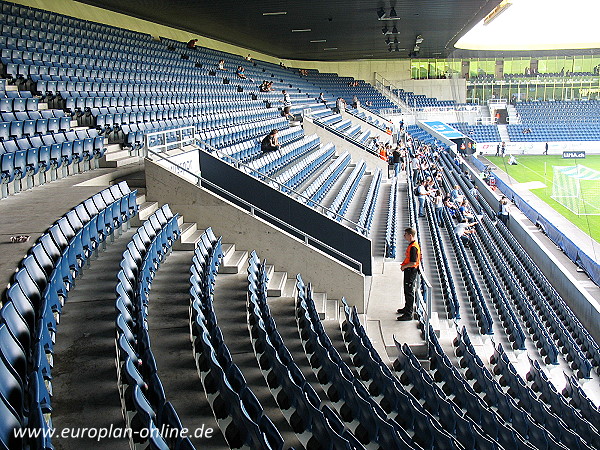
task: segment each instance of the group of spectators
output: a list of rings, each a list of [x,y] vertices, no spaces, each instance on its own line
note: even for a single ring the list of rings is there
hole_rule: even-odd
[[[263,80],[263,81],[259,87],[259,91],[262,92],[269,92],[274,91],[273,86],[273,82],[271,81]]]

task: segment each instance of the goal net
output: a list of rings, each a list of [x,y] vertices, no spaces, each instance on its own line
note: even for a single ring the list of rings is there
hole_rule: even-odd
[[[553,166],[553,177],[552,198],[575,214],[580,215],[600,215],[600,172],[582,165],[574,166]]]

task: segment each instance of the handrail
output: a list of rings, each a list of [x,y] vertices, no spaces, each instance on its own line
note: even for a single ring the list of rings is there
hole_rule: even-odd
[[[346,135],[342,133],[338,130],[322,122],[318,119],[312,118],[313,123],[320,126],[325,129],[331,132],[337,136],[351,143],[376,156],[378,156],[377,152],[358,141],[350,136]]]
[[[181,148],[185,145],[191,143],[195,140],[196,128],[195,126],[186,126],[164,130],[155,131],[144,134],[144,144],[142,147],[143,155],[144,157],[148,150],[161,149],[165,152],[170,147],[175,147]],[[167,134],[176,132],[177,140],[172,142],[167,142]],[[150,146],[150,139],[155,136],[162,136],[158,143]],[[191,134],[183,134],[187,131],[191,131]]]
[[[196,186],[207,185],[216,190],[224,196],[234,200],[239,205],[244,205],[246,209],[252,216],[257,217],[259,212],[260,217],[266,217],[271,221],[279,224],[281,228],[289,230],[294,233],[303,237],[304,244],[308,245],[312,242],[317,246],[326,249],[327,251],[339,256],[338,260],[345,261],[345,263],[356,268],[362,274],[362,263],[317,239],[261,209],[256,207],[250,203],[215,184],[201,177],[201,173],[197,174],[191,172],[185,168],[173,162],[163,155],[149,149],[147,158],[152,161],[151,154],[166,161],[170,164],[175,166],[182,171],[196,178],[197,179]]]
[[[387,131],[386,130],[380,128],[376,125],[360,116],[350,111],[353,108],[347,107],[346,108],[346,112],[352,116],[353,117],[364,122],[369,125],[374,127],[383,132]],[[362,108],[368,111],[369,114],[378,115],[376,116],[382,117],[377,114],[372,112],[363,106],[361,105]],[[385,119],[383,120],[386,120],[389,124],[389,120]]]
[[[256,170],[236,158],[226,154],[221,150],[214,147],[198,138],[195,139],[202,144],[199,146],[211,149],[210,153],[218,155],[221,160],[239,169],[243,167],[247,169],[250,173],[257,173],[264,180],[268,180],[267,184],[271,186],[275,185],[278,190],[288,195],[296,200],[302,199],[304,204],[308,205],[311,204],[324,215],[329,215],[325,213],[332,213],[334,219],[337,220],[345,226],[352,229],[352,226],[357,231],[364,235],[364,227],[348,219],[329,208],[323,205],[284,185],[267,175],[261,174]]]
[[[419,273],[422,281],[422,285],[424,285],[423,292],[418,289],[418,296],[420,299],[419,304],[425,303],[424,308],[425,317],[424,319],[425,341],[429,347],[429,328],[431,319],[433,298],[433,292],[432,285],[430,281],[423,271],[421,266],[419,266]],[[423,315],[421,315],[421,319],[423,319]]]
[[[381,92],[387,94],[388,98],[394,102],[399,106],[406,111],[407,114],[415,114],[412,108],[392,90],[395,89],[400,89],[391,82],[379,74],[375,72],[375,87]]]

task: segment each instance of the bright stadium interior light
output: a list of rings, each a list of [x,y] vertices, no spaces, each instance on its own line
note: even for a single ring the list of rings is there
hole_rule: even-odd
[[[472,50],[548,50],[600,48],[600,37],[597,20],[600,15],[600,2],[596,0],[571,0],[567,3],[561,0],[513,0],[505,2],[510,6],[496,12],[492,17],[488,17],[486,25],[483,19],[454,44],[456,48]]]

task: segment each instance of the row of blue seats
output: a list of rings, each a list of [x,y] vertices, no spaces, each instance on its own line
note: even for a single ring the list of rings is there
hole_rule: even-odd
[[[236,80],[229,84],[223,84],[222,80],[214,77],[188,77],[188,83],[174,86],[172,82],[165,81],[150,83],[139,80],[133,80],[126,82],[114,80],[116,82],[74,81],[62,81],[42,80],[36,81],[35,91],[45,96],[58,94],[72,96],[81,96],[86,93],[90,96],[118,96],[126,94],[139,95],[153,95],[158,96],[171,95],[179,93],[192,94],[200,94],[214,92],[219,92],[237,91],[237,85],[247,85],[255,87],[255,84],[242,83]],[[6,96],[20,97],[31,96],[31,91],[5,91]]]
[[[444,225],[449,232],[450,241],[454,251],[457,256],[457,260],[462,277],[467,280],[467,294],[476,314],[478,324],[482,332],[486,334],[493,334],[493,321],[474,270],[467,255],[467,252],[463,241],[453,232],[454,226],[449,214],[444,214]],[[431,206],[429,203],[427,206],[430,215]]]
[[[394,177],[391,184],[386,225],[385,250],[385,256],[388,258],[396,258],[397,245],[398,223],[399,191],[398,193],[398,178]]]
[[[6,91],[6,89],[1,95],[0,93],[0,98],[32,98],[33,96],[31,92],[29,91],[10,90]]]
[[[42,54],[87,57],[94,57],[117,61],[123,61],[123,54],[129,53],[140,58],[150,56],[166,58],[167,54],[160,48],[148,48],[140,54],[140,46],[127,46],[106,41],[90,41],[76,38],[70,35],[33,30],[21,29],[4,25],[0,31],[0,44],[4,49]],[[21,58],[30,61],[34,60],[30,58]],[[36,60],[40,60],[40,56],[35,56]],[[128,67],[140,67],[136,64]]]
[[[263,122],[240,125],[222,128],[205,132],[200,132],[199,138],[206,144],[214,148],[220,148],[233,145],[239,142],[265,135],[269,132],[274,129],[282,130],[288,128],[289,124],[286,118],[281,117],[276,119],[271,119]]]
[[[302,444],[306,448],[321,448],[327,450],[346,450],[363,448],[362,444],[349,432],[335,412],[328,406],[324,404],[296,364],[278,332],[267,302],[267,289],[268,281],[265,262],[261,263],[255,251],[250,254],[248,269],[248,325],[251,340],[259,366],[273,396],[284,416]]]
[[[435,381],[442,384],[444,392],[452,392],[456,394],[453,398],[467,413],[474,421],[480,424],[487,435],[495,439],[505,448],[533,448],[542,450],[547,449],[566,449],[566,447],[555,440],[545,429],[534,422],[529,414],[519,409],[514,402],[508,401],[505,405],[505,409],[492,409],[479,397],[474,389],[462,376],[459,370],[453,366],[448,357],[444,352],[436,336],[430,334],[430,348],[429,355],[431,359],[431,370]]]
[[[458,300],[454,279],[451,270],[447,254],[443,249],[441,230],[445,224],[451,223],[449,213],[445,208],[442,212],[442,223],[438,223],[438,218],[436,212],[436,219],[432,221],[432,207],[428,205],[426,211],[432,237],[431,241],[433,245],[433,253],[437,263],[438,271],[443,298],[449,319],[460,319],[460,304]],[[442,185],[437,187],[441,189]]]
[[[523,265],[523,262],[513,263],[509,262],[508,266],[510,270],[506,274],[512,282],[509,286],[514,283],[514,288],[510,287],[512,295],[517,299],[520,309],[525,315],[544,352],[544,356],[552,363],[556,363],[559,350],[554,343],[555,340],[561,342],[561,349],[568,353],[573,360],[571,364],[581,377],[588,378],[592,367],[579,347],[560,320],[552,310],[547,301],[535,286],[530,275]],[[510,240],[510,246],[506,243],[507,233],[501,231],[503,226],[497,225],[498,228],[492,227],[486,227],[490,231],[497,250],[500,257],[517,257],[514,251],[518,244]],[[502,232],[504,239],[500,238]]]
[[[484,395],[484,400],[489,405],[497,408],[500,415],[507,421],[511,421],[514,428],[527,426],[529,435],[532,424],[536,424],[548,433],[558,442],[570,449],[590,449],[585,441],[590,442],[591,435],[580,436],[572,432],[563,421],[540,402],[526,389],[519,389],[518,394],[513,391],[511,396],[505,393],[500,385],[494,378],[477,354],[464,327],[458,333],[454,343],[458,353],[460,365],[466,369],[464,375],[468,381],[473,380],[475,389]],[[518,383],[511,383],[509,390],[517,388]],[[522,419],[524,424],[518,424]]]
[[[550,363],[556,363],[559,351],[553,341],[560,344],[562,352],[568,354],[568,359],[573,370],[581,377],[588,377],[593,366],[597,366],[597,345],[594,340],[575,317],[526,253],[507,229],[500,223],[493,225],[490,220],[482,220],[483,228],[479,231],[488,233],[492,241],[483,241],[492,253],[490,259],[496,266],[527,324],[530,332],[537,341],[543,357]],[[495,211],[488,206],[486,213],[490,218],[495,218]],[[498,262],[509,261],[508,268]],[[554,310],[560,310],[560,318]],[[485,234],[477,233],[484,238]],[[511,258],[518,262],[510,262]],[[462,187],[467,192],[466,186]]]
[[[31,37],[39,39],[51,39],[47,36],[58,35],[73,36],[78,37],[77,42],[82,43],[86,42],[96,43],[100,42],[111,43],[117,46],[121,45],[136,46],[151,49],[155,49],[159,48],[154,41],[148,34],[136,33],[137,37],[125,36],[124,33],[133,33],[129,31],[113,27],[110,31],[100,31],[98,28],[101,24],[90,22],[80,22],[76,25],[74,22],[75,18],[65,16],[62,18],[55,16],[51,19],[45,20],[26,18],[9,14],[4,14],[3,17],[7,26],[13,28],[13,36],[26,38]],[[62,24],[57,22],[62,20]],[[80,27],[83,23],[84,27]]]
[[[399,373],[400,381],[406,390],[413,393],[427,411],[438,416],[441,424],[450,432],[467,448],[480,448],[484,449],[507,448],[532,449],[529,445],[518,435],[501,421],[493,410],[485,410],[486,406],[478,396],[468,389],[465,396],[460,387],[456,392],[461,394],[460,398],[448,395],[453,386],[442,377],[434,378],[421,365],[407,344],[400,345],[397,341],[398,358],[394,361],[394,367]],[[479,411],[486,411],[483,415]],[[448,370],[454,370],[450,366]],[[437,370],[434,376],[438,374]]]
[[[66,132],[71,130],[70,118],[66,117],[54,117],[52,118],[45,118],[16,120],[0,122],[0,140],[17,139],[24,137],[30,137],[36,135],[44,135],[50,133],[57,133],[61,131]],[[23,114],[29,117],[26,112],[20,112],[16,114]],[[12,114],[13,113],[2,113],[2,116]]]
[[[210,120],[212,116],[222,114],[241,111],[250,111],[255,112],[264,108],[265,104],[259,100],[247,100],[243,102],[233,102],[223,99],[219,101],[201,102],[190,105],[181,106],[182,109],[181,114],[195,116],[203,116],[203,119]],[[168,111],[174,108],[179,108],[175,105],[160,105],[156,104],[149,106],[131,106],[127,107],[123,106],[113,106],[107,107],[86,109],[83,113],[87,118],[81,120],[87,120],[93,124],[94,120],[89,118],[90,115],[93,118],[102,115],[147,112],[152,114],[153,110],[157,115],[159,111]]]
[[[0,330],[0,417],[0,442],[4,448],[26,448],[52,449],[50,430],[52,426],[51,418],[52,406],[51,370],[54,351],[54,336],[57,330],[58,319],[70,290],[74,288],[76,277],[82,273],[84,266],[114,232],[120,230],[137,212],[136,191],[131,192],[126,183],[122,182],[98,193],[80,204],[63,216],[41,236],[22,261],[3,297]],[[38,436],[20,437],[14,431],[25,427],[40,430]]]
[[[346,168],[351,163],[351,158],[348,152],[346,151],[331,162],[319,176],[307,187],[306,187],[302,193],[303,198],[307,199],[306,202],[308,206],[314,206],[320,203],[326,194],[330,190]]]
[[[371,226],[374,215],[375,207],[376,207],[380,189],[382,176],[382,171],[379,167],[374,174],[361,211],[357,225],[357,231],[361,232],[363,235],[368,236],[370,233]]]
[[[311,285],[305,286],[298,274],[296,286],[297,293],[296,310],[295,314],[301,341],[310,364],[319,382],[324,388],[326,394],[344,422],[361,444],[365,446],[377,446],[388,449],[406,449],[413,448],[410,436],[407,431],[394,421],[388,420],[386,413],[372,397],[365,387],[342,359],[323,328],[314,305],[312,289]]]
[[[15,191],[19,192],[21,179],[26,178],[30,188],[33,183],[33,176],[39,173],[39,184],[44,184],[46,173],[50,172],[52,181],[58,176],[58,168],[62,167],[62,176],[66,176],[69,166],[74,173],[78,168],[79,163],[98,165],[98,160],[105,154],[104,138],[98,135],[96,130],[89,129],[77,131],[59,132],[41,136],[37,135],[14,140],[10,139],[0,142],[0,182],[3,198],[8,195],[8,186],[11,182],[15,181]]]
[[[536,401],[541,404],[543,409],[547,408],[557,417],[564,421],[570,429],[594,446],[595,442],[591,438],[598,434],[598,430],[574,407],[568,404],[566,398],[557,392],[555,388],[541,368],[539,363],[529,357],[530,369],[526,379],[535,381],[530,388],[526,382],[517,372],[500,343],[490,358],[494,374],[500,377],[499,382],[501,386],[509,388],[507,394],[511,395],[519,403],[532,403]],[[537,396],[536,390],[542,394]]]
[[[131,429],[130,443],[132,447],[149,443],[151,448],[166,450],[171,448],[186,449],[194,449],[188,438],[182,435],[183,427],[171,403],[166,400],[163,386],[158,375],[147,329],[148,301],[152,280],[180,233],[177,215],[173,215],[167,204],[150,216],[136,232],[124,251],[117,276],[118,282],[116,288],[117,296],[115,307],[117,313],[115,330],[117,377],[117,384],[121,400],[122,411],[127,427]],[[148,430],[148,436],[144,436],[141,430]]]
[[[245,163],[247,163],[253,160],[257,157],[262,154],[261,145],[262,137],[257,138],[253,138],[240,142],[234,144],[227,147],[220,148],[220,156],[223,160],[234,163],[238,161]],[[279,130],[278,137],[279,145],[285,145],[296,140],[301,138],[304,134],[303,130],[299,127],[290,127]]]
[[[280,148],[279,152],[269,152],[258,158],[248,163],[246,170],[252,175],[261,178],[265,176],[271,176],[276,172],[284,168],[292,161],[298,158],[302,158],[310,153],[314,149],[320,145],[320,138],[315,134],[308,136],[304,136],[297,140],[288,143]]]
[[[98,56],[119,59],[129,50],[138,55],[143,54],[159,57],[168,55],[167,50],[159,44],[151,45],[147,42],[137,41],[133,43],[127,39],[121,39],[116,42],[105,39],[97,39],[79,36],[67,35],[57,31],[47,31],[40,29],[32,29],[0,21],[3,25],[0,29],[0,33],[7,41],[9,50],[33,51],[69,55],[81,55]]]
[[[356,192],[362,178],[366,170],[366,164],[363,159],[357,163],[357,164],[338,192],[327,212],[328,215],[338,221],[342,220],[350,203]]]
[[[262,406],[251,390],[238,367],[233,362],[229,350],[225,343],[214,312],[213,303],[214,287],[217,271],[223,257],[221,239],[216,239],[209,228],[203,235],[195,250],[192,261],[190,283],[191,304],[190,309],[190,333],[198,374],[202,382],[206,396],[222,433],[231,449],[246,448],[259,448],[269,450],[283,450],[284,440],[267,415],[264,414]]]
[[[464,427],[456,427],[456,420],[461,421],[439,411],[431,411],[423,407],[410,391],[404,389],[400,381],[374,347],[358,317],[356,307],[350,308],[345,299],[341,298],[345,316],[340,325],[342,336],[356,372],[363,383],[368,385],[370,394],[387,414],[389,418],[397,423],[412,434],[412,440],[411,445],[415,448],[435,448],[444,449],[461,448],[457,441],[463,444],[465,449],[473,449],[477,445],[476,436],[470,435],[466,439],[460,432]],[[426,401],[425,406],[430,407]]]
[[[99,114],[94,117],[91,112],[85,113],[81,116],[77,117],[79,125],[94,126],[102,132],[110,132],[113,128],[134,123],[150,123],[178,119],[183,119],[196,126],[197,130],[205,132],[222,127],[273,119],[280,116],[279,111],[272,109],[251,109],[229,113],[202,115],[197,107],[185,106],[145,111],[103,114]]]
[[[485,280],[494,305],[507,334],[509,340],[515,349],[525,350],[525,342],[526,336],[504,291],[501,282],[491,270],[495,266],[485,255],[479,242],[475,240],[473,246],[472,253],[476,261]],[[479,238],[489,254],[499,256],[495,253],[495,249],[487,233],[480,233]],[[490,220],[484,215],[481,220],[484,221]]]
[[[11,16],[18,20],[18,18],[43,21],[48,23],[76,27],[82,30],[87,30],[91,32],[101,32],[105,33],[107,37],[112,37],[116,39],[127,38],[151,41],[153,37],[148,34],[128,30],[108,25],[88,21],[57,13],[31,7],[16,4],[8,2],[3,2],[0,4],[2,13],[7,17]]]
[[[364,121],[382,130],[382,131],[386,131],[386,127],[382,120],[378,119],[372,115],[362,112],[358,112],[358,110],[350,107],[346,107],[346,112],[347,112]]]
[[[287,192],[287,188],[293,190],[313,174],[327,161],[335,155],[335,145],[331,143],[326,145],[302,158],[298,158],[299,160],[295,161],[277,175],[275,179],[279,184],[282,191]]]
[[[6,112],[29,111],[33,111],[38,110],[39,99],[35,98],[0,98],[0,113]]]
[[[507,302],[503,302],[503,295],[508,292],[519,309],[524,319],[528,323],[530,334],[537,342],[541,353],[548,363],[556,363],[558,354],[557,350],[540,320],[536,315],[531,305],[527,303],[517,280],[506,265],[501,264],[503,257],[497,250],[503,245],[502,241],[497,239],[497,228],[490,222],[496,218],[496,212],[487,204],[487,217],[483,216],[477,228],[479,238],[489,253],[489,259],[484,258],[481,245],[476,239],[473,252],[488,287],[508,335],[517,347],[522,346],[524,338],[522,329],[516,318],[512,306]],[[477,208],[481,208],[482,201],[473,197],[470,191],[470,187],[460,176],[454,176],[453,163],[447,154],[442,154],[442,160],[445,164],[447,176],[452,176],[452,185],[459,185],[471,204]],[[504,282],[504,288],[500,284],[500,279],[491,273],[485,273],[493,267]],[[500,222],[496,227],[504,227]]]
[[[239,102],[244,101],[249,98],[248,94],[241,94],[233,92],[226,92],[218,93],[197,94],[163,95],[165,96],[139,96],[129,95],[100,97],[86,96],[73,96],[60,93],[57,97],[48,99],[48,104],[50,108],[55,108],[64,109],[73,113],[78,110],[107,107],[151,107],[154,105],[174,105],[178,104],[192,106],[192,104],[200,103],[200,100],[208,101],[215,100],[220,101],[227,100],[231,102]],[[0,99],[0,112],[17,110],[37,109],[38,99]],[[22,104],[27,100],[27,108]],[[30,100],[33,104],[29,107]],[[6,101],[6,105],[2,103]]]

